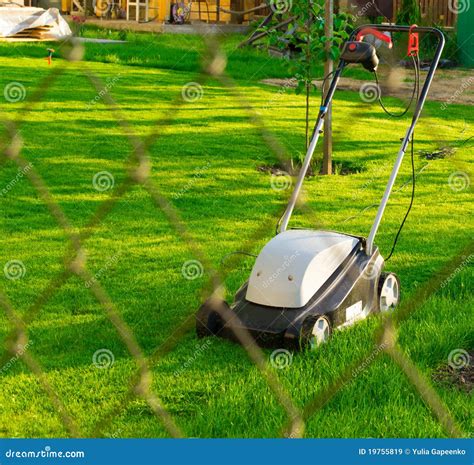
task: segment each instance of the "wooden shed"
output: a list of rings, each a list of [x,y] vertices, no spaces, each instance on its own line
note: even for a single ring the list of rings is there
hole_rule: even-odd
[[[164,22],[169,20],[172,4],[176,2],[180,2],[183,0],[61,0],[61,9],[64,13],[71,14],[91,14],[95,11],[97,16],[101,16],[100,12],[105,10],[107,5],[112,1],[119,5],[125,17],[121,18],[114,17],[110,19],[126,19],[132,21],[139,21],[144,22],[149,21]],[[193,0],[190,16],[190,20],[198,20],[206,22],[219,23],[241,23],[242,21],[252,19],[252,15],[248,15],[244,18],[232,14],[228,11],[240,11],[250,9],[262,3],[262,0]],[[189,5],[189,0],[184,2]]]

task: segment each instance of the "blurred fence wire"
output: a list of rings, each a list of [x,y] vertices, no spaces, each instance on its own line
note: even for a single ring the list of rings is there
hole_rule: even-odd
[[[0,303],[11,325],[11,330],[6,340],[6,352],[2,359],[13,356],[21,358],[37,379],[52,403],[69,435],[73,437],[82,437],[83,433],[65,404],[49,383],[45,370],[30,352],[23,349],[29,345],[28,325],[35,319],[46,302],[73,276],[79,277],[97,300],[127,348],[137,367],[125,400],[121,405],[104,416],[94,429],[94,437],[100,437],[110,422],[126,409],[128,403],[138,396],[144,400],[171,437],[185,437],[177,420],[166,408],[158,393],[152,389],[153,366],[173,349],[183,336],[194,330],[195,318],[191,313],[165,342],[147,357],[108,293],[88,268],[84,243],[93,236],[97,227],[108,215],[116,203],[136,185],[141,185],[149,195],[157,209],[161,210],[177,235],[189,245],[195,256],[206,270],[210,278],[202,290],[202,300],[222,294],[226,275],[212,267],[211,260],[207,257],[199,243],[194,240],[176,207],[170,202],[150,175],[151,163],[149,152],[150,146],[159,140],[162,128],[172,125],[177,109],[187,104],[188,99],[184,92],[176,96],[168,110],[155,124],[156,131],[145,139],[138,137],[109,92],[103,92],[104,84],[83,62],[81,70],[107,106],[131,144],[132,150],[124,163],[127,175],[121,184],[115,187],[112,196],[101,204],[81,231],[74,228],[60,206],[53,198],[41,175],[22,154],[23,141],[19,132],[24,119],[68,66],[69,62],[82,60],[83,46],[73,39],[62,46],[66,61],[52,70],[18,113],[16,121],[3,121],[9,139],[2,152],[2,158],[14,162],[27,178],[68,240],[68,251],[64,259],[64,269],[47,284],[31,306],[20,316],[4,291],[0,289]],[[216,304],[216,309],[230,326],[278,401],[286,412],[287,422],[281,425],[281,436],[294,438],[304,437],[305,425],[311,417],[382,354],[387,354],[402,370],[442,425],[447,435],[461,438],[464,434],[438,395],[416,366],[397,344],[398,327],[409,315],[420,307],[461,264],[463,255],[470,256],[474,250],[471,246],[448,264],[430,281],[420,288],[410,300],[404,302],[394,315],[380,321],[376,334],[374,348],[345,369],[342,375],[305,406],[299,407],[279,380],[277,373],[268,361],[268,356],[255,342],[246,330],[232,325],[234,313]],[[242,107],[261,136],[263,143],[283,166],[289,166],[291,158],[286,150],[265,125],[236,83],[225,73],[226,57],[218,44],[218,36],[200,31],[204,39],[206,52],[202,70],[195,78],[195,92],[210,78],[218,81]],[[264,223],[240,248],[248,251],[255,241],[261,239],[274,224],[273,220]],[[311,211],[309,206],[300,200],[299,208]]]

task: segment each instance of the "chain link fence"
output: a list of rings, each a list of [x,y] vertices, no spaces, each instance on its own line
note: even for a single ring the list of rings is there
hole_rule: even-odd
[[[0,303],[11,325],[11,330],[6,339],[7,352],[1,360],[11,357],[21,358],[38,380],[71,437],[82,437],[83,433],[65,403],[51,385],[41,363],[26,349],[31,343],[28,334],[28,327],[38,316],[44,305],[74,276],[79,277],[98,302],[126,346],[137,367],[124,402],[105,416],[94,428],[94,437],[100,437],[109,424],[126,409],[128,404],[138,397],[144,400],[171,437],[185,437],[176,419],[167,409],[158,392],[152,389],[152,367],[171,352],[185,335],[194,331],[195,317],[193,311],[151,355],[146,356],[136,339],[133,330],[126,322],[109,294],[88,268],[84,243],[93,236],[96,229],[107,217],[115,205],[135,186],[139,185],[147,192],[157,209],[163,213],[177,235],[190,246],[198,263],[205,269],[208,280],[202,290],[202,300],[222,295],[226,275],[213,268],[211,260],[190,233],[178,210],[162,191],[150,174],[151,170],[150,147],[160,139],[160,130],[172,125],[177,109],[187,104],[209,79],[217,80],[242,106],[267,147],[283,166],[288,166],[291,159],[285,148],[266,126],[234,80],[226,74],[226,57],[219,45],[217,37],[200,30],[205,42],[205,57],[202,69],[191,84],[175,97],[167,112],[155,122],[156,132],[145,138],[138,137],[109,92],[104,92],[105,85],[84,61],[81,70],[113,115],[121,131],[127,138],[132,149],[124,164],[126,176],[122,183],[115,186],[111,197],[100,205],[84,227],[79,232],[71,223],[59,204],[55,201],[41,175],[22,153],[23,141],[20,132],[23,121],[68,66],[68,62],[54,68],[21,109],[16,120],[3,122],[8,135],[8,143],[2,153],[2,158],[15,163],[34,188],[38,196],[47,207],[58,228],[66,234],[68,241],[68,250],[64,258],[65,268],[45,286],[28,310],[20,315],[4,291],[0,289]],[[400,307],[394,314],[379,320],[374,336],[374,348],[347,367],[340,376],[303,407],[299,407],[279,380],[278,373],[269,363],[267,353],[260,348],[246,330],[232,325],[234,314],[216,304],[216,309],[233,330],[237,338],[286,413],[287,420],[281,426],[281,437],[299,438],[304,436],[306,423],[340,391],[383,354],[387,354],[405,374],[426,404],[438,419],[448,436],[461,437],[465,435],[428,381],[397,343],[399,328],[408,317],[426,302],[463,263],[463,257],[471,256],[474,250],[471,244],[427,282],[408,300],[402,301]],[[83,46],[74,39],[62,45],[62,52],[69,62],[82,60]],[[239,249],[246,252],[274,226],[274,219],[263,223]],[[95,180],[100,189],[112,181],[106,176]],[[107,363],[108,353],[95,354],[99,363]],[[312,215],[312,210],[303,200],[298,207]],[[10,272],[22,272],[21,265],[19,270],[12,266]]]

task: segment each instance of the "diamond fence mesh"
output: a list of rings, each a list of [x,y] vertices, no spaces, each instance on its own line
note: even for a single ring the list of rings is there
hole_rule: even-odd
[[[291,159],[285,148],[265,125],[258,113],[246,99],[238,84],[225,73],[226,58],[215,36],[199,30],[204,38],[206,51],[203,68],[194,80],[195,88],[187,88],[174,99],[167,112],[155,123],[156,131],[145,139],[135,135],[134,126],[122,115],[120,107],[108,92],[103,92],[104,84],[84,62],[81,70],[112,113],[121,131],[128,139],[132,149],[124,164],[126,176],[122,183],[114,188],[112,196],[103,202],[80,230],[73,226],[61,207],[54,199],[41,175],[22,153],[23,143],[20,131],[24,119],[68,66],[68,61],[55,67],[20,110],[16,121],[4,121],[9,140],[2,153],[3,158],[15,163],[26,176],[52,217],[68,239],[68,251],[64,258],[64,269],[48,282],[28,310],[20,315],[4,291],[0,289],[0,303],[11,326],[6,342],[6,350],[3,360],[10,356],[21,358],[38,380],[50,400],[70,437],[80,437],[84,435],[66,404],[50,383],[44,369],[36,358],[24,348],[29,344],[28,326],[35,320],[46,303],[74,276],[80,278],[100,305],[136,364],[136,372],[127,388],[127,394],[123,403],[104,416],[95,426],[93,437],[100,437],[109,424],[126,409],[128,404],[138,397],[144,400],[171,437],[185,437],[174,415],[168,411],[158,392],[152,388],[153,366],[168,355],[186,334],[194,331],[195,317],[193,311],[153,353],[147,356],[109,294],[88,268],[85,242],[93,237],[97,226],[106,219],[115,205],[135,186],[139,185],[147,192],[157,209],[163,213],[177,235],[189,245],[200,265],[205,269],[208,280],[202,290],[202,299],[222,296],[226,274],[213,268],[211,260],[190,233],[178,210],[162,191],[150,174],[152,163],[149,152],[151,145],[159,141],[161,130],[173,124],[177,110],[188,103],[183,92],[196,92],[208,79],[214,79],[238,101],[261,136],[263,142],[283,166],[288,166]],[[392,315],[380,320],[374,335],[374,347],[362,357],[346,367],[342,374],[317,396],[301,408],[292,398],[269,363],[267,354],[255,342],[247,330],[232,325],[234,314],[216,304],[216,310],[233,330],[237,338],[286,413],[287,420],[281,425],[281,437],[303,438],[307,421],[321,409],[342,389],[356,378],[382,354],[387,354],[403,372],[441,424],[448,436],[463,437],[463,432],[431,385],[397,343],[398,331],[405,319],[418,309],[463,262],[463,258],[474,253],[471,245],[448,263],[430,280],[420,287],[410,299],[402,302],[400,308]],[[274,226],[274,219],[264,223],[239,249],[246,252]],[[83,46],[73,40],[62,45],[64,56],[70,61],[82,60]],[[309,205],[301,200],[298,207],[309,214],[313,213]],[[316,215],[313,222],[318,223]]]

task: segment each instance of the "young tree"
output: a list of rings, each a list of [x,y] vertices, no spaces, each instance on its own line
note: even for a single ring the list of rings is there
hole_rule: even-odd
[[[341,44],[348,38],[353,19],[349,14],[333,12],[333,0],[279,0],[278,6],[280,11],[282,7],[281,2],[285,2],[285,13],[278,16],[278,21],[292,19],[285,29],[273,29],[275,22],[268,26],[267,44],[278,48],[291,50],[291,54],[288,61],[290,74],[297,80],[296,94],[306,94],[306,112],[305,149],[308,145],[310,136],[310,94],[315,91],[315,69],[320,68],[320,64],[325,63],[325,76],[332,71],[331,63],[339,57]],[[324,145],[325,153],[322,174],[331,174],[331,149],[330,113],[329,111]],[[300,163],[301,159],[296,159],[295,163]]]

